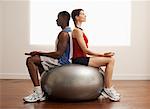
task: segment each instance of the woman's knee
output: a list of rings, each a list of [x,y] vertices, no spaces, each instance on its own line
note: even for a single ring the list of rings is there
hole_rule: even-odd
[[[110,61],[108,62],[115,63],[115,58],[113,56],[109,58]]]

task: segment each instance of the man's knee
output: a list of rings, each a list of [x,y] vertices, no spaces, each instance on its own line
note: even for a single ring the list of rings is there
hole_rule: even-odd
[[[28,57],[26,60],[26,65],[27,65],[32,62],[32,57]]]

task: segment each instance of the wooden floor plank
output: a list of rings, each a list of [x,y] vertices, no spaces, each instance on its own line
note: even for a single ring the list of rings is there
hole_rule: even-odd
[[[26,96],[31,93],[32,88],[33,88],[32,84],[30,80],[0,80],[0,109],[150,109],[150,81],[113,81],[114,84],[119,92],[121,93],[122,97],[120,102],[112,102],[107,99],[99,99],[94,101],[82,102],[60,102],[48,101],[36,103],[24,103],[22,99],[25,95]]]

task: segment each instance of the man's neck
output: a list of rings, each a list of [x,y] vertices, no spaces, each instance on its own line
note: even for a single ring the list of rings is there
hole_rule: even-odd
[[[69,26],[65,25],[60,27],[62,28],[62,30],[66,28],[67,27]]]

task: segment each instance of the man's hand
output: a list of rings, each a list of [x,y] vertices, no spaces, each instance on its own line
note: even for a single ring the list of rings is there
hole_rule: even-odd
[[[39,55],[39,52],[37,51],[33,51],[29,53],[25,53],[25,55],[31,55],[32,56]]]
[[[35,51],[31,51],[33,52],[30,52],[31,57],[32,56],[39,55],[39,52]]]

